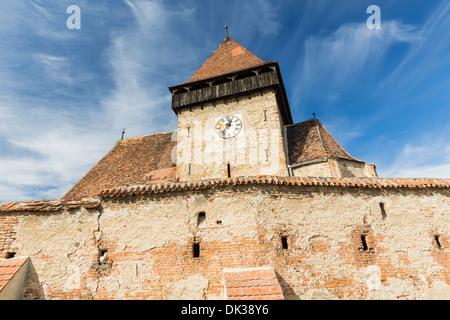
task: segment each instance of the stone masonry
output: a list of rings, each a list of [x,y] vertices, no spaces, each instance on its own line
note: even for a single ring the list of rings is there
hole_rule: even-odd
[[[179,191],[103,198],[98,208],[87,209],[82,207],[52,212],[1,212],[0,219],[9,222],[8,237],[2,237],[1,246],[21,256],[29,256],[31,261],[24,294],[24,299],[224,299],[224,280],[222,271],[226,268],[273,267],[286,299],[450,299],[449,248],[449,188],[382,188],[311,186],[278,186],[262,184],[250,184],[186,191]],[[194,242],[199,245],[198,258],[193,255]],[[106,252],[107,259],[101,264],[98,258]],[[204,213],[200,222],[198,213]]]

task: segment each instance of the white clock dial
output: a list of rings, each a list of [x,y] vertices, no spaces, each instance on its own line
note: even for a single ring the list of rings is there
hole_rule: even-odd
[[[234,137],[238,135],[242,129],[242,122],[238,117],[231,115],[229,116],[225,116],[221,118],[217,121],[215,129],[218,136],[224,139],[229,139]]]

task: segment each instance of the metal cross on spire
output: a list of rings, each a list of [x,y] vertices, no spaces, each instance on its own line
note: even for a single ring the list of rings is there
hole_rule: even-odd
[[[226,38],[228,38],[228,28],[227,24],[225,24]]]

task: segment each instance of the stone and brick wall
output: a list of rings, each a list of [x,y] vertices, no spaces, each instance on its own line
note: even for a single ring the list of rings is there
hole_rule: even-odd
[[[0,258],[6,258],[12,253],[16,251],[15,245],[15,241],[17,237],[16,231],[16,227],[18,223],[17,217],[13,215],[0,215]]]
[[[249,184],[222,187],[108,198],[102,200],[101,207],[91,208],[82,207],[45,212],[17,212],[5,211],[0,213],[0,253],[4,258],[6,251],[14,251],[17,256],[30,256],[30,262],[24,299],[224,299],[224,283],[223,270],[227,268],[249,268],[270,266],[274,269],[286,299],[407,299],[450,298],[449,219],[449,188],[375,188]]]

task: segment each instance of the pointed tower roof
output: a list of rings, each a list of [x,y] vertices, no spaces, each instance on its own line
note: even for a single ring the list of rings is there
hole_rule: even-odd
[[[335,139],[328,131],[318,119],[314,118],[306,121],[294,124],[286,127],[287,135],[289,164],[293,165],[326,158],[338,158],[360,162],[362,162],[349,154]]]
[[[224,40],[214,52],[192,76],[186,83],[189,83],[203,80],[230,73],[255,67],[266,64],[266,63],[230,37],[226,37]]]
[[[172,95],[172,109],[177,114],[183,108],[191,107],[195,105],[203,104],[227,97],[241,95],[247,95],[257,90],[262,90],[267,88],[271,88],[275,90],[279,104],[280,113],[284,124],[293,124],[292,117],[279,65],[276,61],[265,61],[259,58],[233,39],[227,36],[211,55],[191,77],[190,79],[183,83],[168,88]]]

